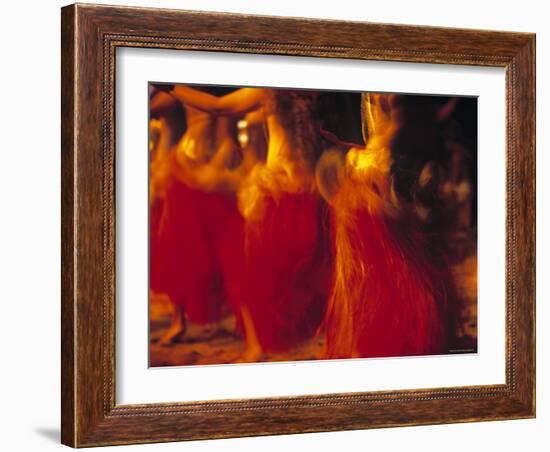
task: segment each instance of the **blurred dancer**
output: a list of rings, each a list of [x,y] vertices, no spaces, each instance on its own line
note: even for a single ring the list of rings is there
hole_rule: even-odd
[[[324,155],[317,166],[317,178],[321,191],[331,206],[334,229],[335,265],[332,291],[325,319],[326,335],[326,356],[331,358],[403,356],[442,353],[447,351],[449,291],[451,285],[446,263],[430,251],[431,244],[412,208],[396,192],[393,182],[397,176],[392,171],[396,143],[407,134],[408,125],[404,120],[404,107],[400,96],[368,94],[363,97],[363,115],[366,145],[362,148],[353,148],[345,155],[330,153]],[[425,121],[434,121],[435,117],[424,117]]]
[[[231,223],[238,225],[241,220],[237,209],[235,195],[217,175],[239,166],[240,150],[235,137],[235,122],[228,118],[219,118],[185,105],[187,129],[170,152],[165,152],[151,162],[151,196],[162,198],[162,210],[157,226],[155,218],[156,210],[151,210],[151,261],[150,284],[153,291],[168,295],[173,305],[172,324],[160,339],[161,343],[169,343],[185,333],[187,320],[203,325],[218,322],[221,318],[225,297],[218,241],[226,242],[224,224]],[[175,100],[165,94],[160,93],[164,103]]]
[[[239,282],[232,285],[235,290],[233,299],[239,310],[245,337],[245,349],[241,361],[257,361],[263,353],[284,351],[313,336],[322,320],[327,289],[323,284],[329,273],[323,203],[316,189],[313,170],[319,152],[318,125],[315,119],[315,94],[307,92],[251,88],[243,88],[220,98],[183,86],[176,86],[171,93],[186,105],[214,115],[239,117],[257,111],[261,112],[267,135],[267,154],[264,162],[257,162],[239,187],[239,208],[245,220],[243,239],[242,272]]]

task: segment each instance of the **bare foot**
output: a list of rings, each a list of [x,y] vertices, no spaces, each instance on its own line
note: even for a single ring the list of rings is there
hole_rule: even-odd
[[[245,348],[243,354],[234,362],[239,363],[256,362],[262,357],[262,349],[257,336],[255,326],[247,306],[241,306],[241,317],[242,317],[245,334]]]
[[[182,307],[174,307],[171,324],[167,331],[161,336],[158,342],[161,345],[170,345],[175,342],[175,340],[182,337],[185,333],[187,329],[185,315]]]
[[[235,360],[235,363],[246,363],[257,362],[261,360],[262,354],[262,349],[258,346],[247,346],[242,354],[239,358]]]

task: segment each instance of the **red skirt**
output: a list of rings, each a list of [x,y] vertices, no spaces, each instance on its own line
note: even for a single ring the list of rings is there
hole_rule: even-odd
[[[229,202],[225,198],[225,208],[216,210],[219,216],[216,215],[210,216],[209,221],[215,229],[211,235],[216,254],[216,261],[219,266],[223,282],[223,296],[229,307],[234,313],[236,320],[236,330],[242,332],[241,305],[243,297],[243,288],[245,283],[244,260],[243,248],[244,240],[244,220],[237,207],[235,198],[231,198]],[[211,211],[210,214],[215,214],[216,211]]]
[[[275,197],[268,193],[263,200],[265,209],[261,219],[247,221],[244,230],[244,281],[242,289],[242,301],[248,309],[259,342],[264,352],[275,352],[288,350],[315,334],[323,318],[328,290],[329,272],[329,242],[323,215],[327,212],[318,194],[305,194],[283,193]]]
[[[365,208],[360,208],[352,212],[335,212],[332,216],[335,234],[335,266],[336,270],[330,304],[326,317],[327,343],[326,350],[329,358],[407,356],[447,353],[447,313],[452,284],[450,276],[444,265],[438,265],[430,252],[430,243],[413,223],[388,219]]]
[[[204,324],[219,321],[222,315],[222,308],[225,301],[224,278],[218,250],[219,238],[224,235],[226,223],[233,223],[239,215],[234,197],[220,192],[207,192],[191,188],[174,178],[167,188],[157,232],[151,230],[150,255],[150,286],[154,291],[167,294],[173,303],[183,307],[188,318],[195,323]]]

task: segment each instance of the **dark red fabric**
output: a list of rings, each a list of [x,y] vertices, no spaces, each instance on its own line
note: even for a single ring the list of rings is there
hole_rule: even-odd
[[[160,293],[166,293],[174,304],[182,305],[188,318],[192,321],[201,324],[210,323],[220,320],[225,299],[224,278],[219,249],[220,237],[227,237],[227,225],[239,224],[239,215],[234,197],[218,192],[207,192],[191,188],[174,178],[168,185],[164,199],[162,212],[157,231],[151,233],[150,285],[153,290]]]
[[[264,352],[286,351],[314,335],[322,320],[326,304],[330,268],[329,263],[327,243],[327,232],[324,227],[322,202],[318,194],[303,194],[281,193],[276,196],[266,194],[264,200],[265,204],[264,215],[260,220],[246,222],[244,238],[244,267],[245,281],[242,301],[248,308],[256,330],[257,337]]]

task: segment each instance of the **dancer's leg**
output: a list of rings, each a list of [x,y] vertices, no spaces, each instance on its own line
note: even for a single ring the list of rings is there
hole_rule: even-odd
[[[186,331],[186,322],[185,311],[183,305],[179,304],[172,304],[173,307],[170,327],[164,333],[159,340],[159,344],[163,345],[167,345],[171,344],[184,335]]]

